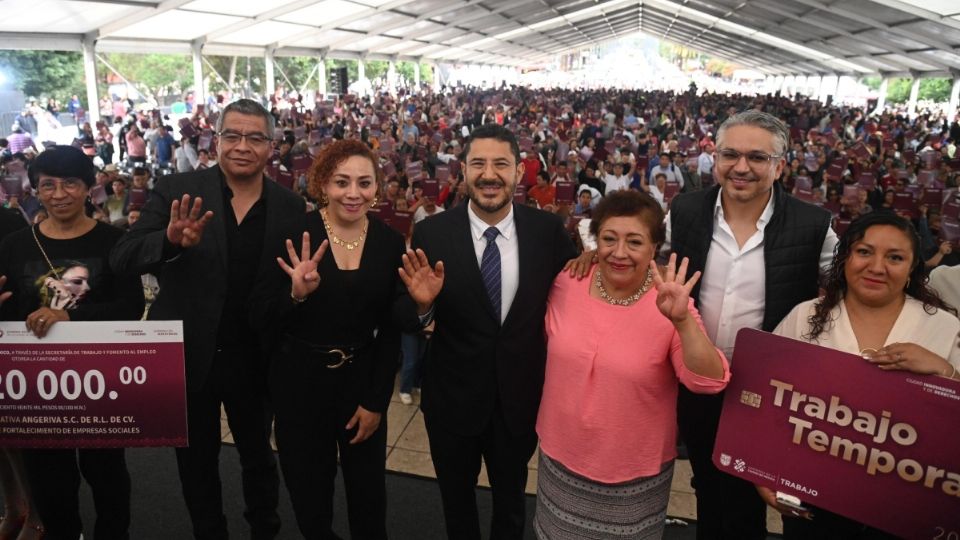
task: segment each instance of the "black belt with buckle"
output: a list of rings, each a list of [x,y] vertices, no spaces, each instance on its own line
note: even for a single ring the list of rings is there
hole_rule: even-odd
[[[351,364],[362,351],[366,349],[367,345],[353,346],[330,346],[314,344],[289,334],[285,334],[283,338],[282,349],[286,352],[299,353],[307,355],[311,357],[318,357],[324,359],[327,369],[336,369]]]

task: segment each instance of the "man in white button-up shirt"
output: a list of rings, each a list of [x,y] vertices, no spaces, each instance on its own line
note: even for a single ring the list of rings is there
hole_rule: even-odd
[[[732,116],[720,127],[713,175],[719,185],[709,190],[682,195],[675,200],[667,220],[666,250],[690,259],[690,272],[702,270],[702,280],[691,296],[695,299],[709,337],[735,364],[734,345],[737,332],[744,327],[771,331],[795,304],[817,296],[819,272],[831,262],[837,237],[830,227],[831,213],[788,196],[777,181],[784,165],[789,133],[783,122],[768,114],[753,110]],[[696,396],[681,387],[678,403],[678,422],[691,459],[697,498],[698,539],[765,539],[765,505],[751,484],[717,470],[711,460],[723,396]]]
[[[433,316],[437,324],[425,359],[422,410],[440,490],[448,538],[456,540],[478,540],[482,537],[474,493],[482,461],[486,463],[494,500],[489,539],[518,540],[523,538],[527,465],[537,445],[535,423],[544,380],[546,345],[543,338],[546,302],[555,278],[576,251],[558,216],[512,202],[515,189],[524,171],[517,140],[509,130],[495,123],[476,128],[465,146],[464,175],[470,202],[425,219],[415,227],[412,243],[418,256],[409,251],[402,272],[421,323]]]

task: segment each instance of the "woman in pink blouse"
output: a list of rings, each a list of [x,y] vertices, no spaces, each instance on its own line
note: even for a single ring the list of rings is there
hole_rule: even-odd
[[[536,428],[541,439],[535,531],[540,539],[607,538],[660,538],[663,532],[675,454],[678,381],[696,393],[716,393],[723,389],[729,379],[728,361],[707,337],[688,293],[700,277],[699,272],[687,279],[685,258],[677,269],[674,255],[661,275],[653,259],[664,238],[663,210],[651,196],[633,191],[621,191],[604,198],[594,210],[590,230],[598,241],[597,263],[589,279],[578,281],[565,273],[558,276],[550,296],[546,318],[548,353],[545,384]]]

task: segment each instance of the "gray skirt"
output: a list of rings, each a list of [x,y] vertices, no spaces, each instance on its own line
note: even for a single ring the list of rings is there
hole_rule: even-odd
[[[570,471],[560,463],[551,459],[541,451],[539,457],[536,512],[533,525],[537,537],[542,540],[622,539],[659,539],[663,535],[673,473],[673,461],[664,464],[660,473],[654,476],[641,478],[618,484],[603,484],[583,477]]]

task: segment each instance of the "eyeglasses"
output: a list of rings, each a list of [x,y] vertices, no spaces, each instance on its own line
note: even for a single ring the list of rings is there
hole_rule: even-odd
[[[758,151],[754,151],[742,153],[732,149],[719,149],[718,154],[720,164],[724,166],[731,166],[739,162],[741,158],[745,157],[749,167],[754,168],[762,168],[767,166],[774,160],[782,158],[783,154],[773,154],[773,155]]]
[[[243,134],[235,131],[222,131],[218,133],[218,135],[221,141],[228,145],[232,145],[239,144],[241,140],[246,139],[247,143],[252,146],[261,147],[269,143],[272,139],[267,134],[256,132]]]
[[[85,187],[85,183],[82,179],[71,177],[67,178],[59,179],[46,178],[39,181],[37,187],[38,192],[45,194],[53,194],[59,185],[65,192],[74,193]]]

